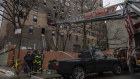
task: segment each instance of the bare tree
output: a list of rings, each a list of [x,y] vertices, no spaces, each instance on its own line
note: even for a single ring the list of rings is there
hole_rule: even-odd
[[[99,0],[77,0],[77,2],[76,3],[78,8],[80,8],[79,14],[80,13],[81,14],[92,11],[96,10],[99,5],[98,3],[97,5],[97,1]],[[83,50],[85,50],[87,46],[87,38],[88,28],[86,27],[87,23],[85,22],[83,22],[83,28],[82,26],[83,32]],[[88,4],[88,5],[87,6],[87,4]]]
[[[61,35],[60,37],[60,30],[61,32],[60,25],[61,24],[55,24],[57,21],[64,19],[66,19],[66,17],[67,17],[69,13],[69,9],[67,9],[69,8],[65,9],[66,5],[65,6],[66,0],[63,0],[63,3],[62,3],[59,1],[56,2],[60,4],[58,6],[54,1],[55,8],[54,12],[55,10],[55,17],[54,21],[53,19],[55,25],[54,27],[55,33],[56,31],[55,36],[56,40],[54,46],[56,51],[59,49],[58,44],[60,43],[58,43],[60,39]],[[83,14],[83,13],[91,11],[96,9],[99,5],[98,5],[95,3],[99,0],[89,0],[91,1],[85,0],[76,0],[76,1],[75,3],[71,1],[69,1],[75,4],[72,4],[77,6],[75,7],[79,9],[76,11],[80,11],[76,13],[79,14]],[[86,42],[87,44],[87,36],[88,28],[86,27],[86,23],[83,23],[83,28],[82,26],[83,30],[83,49],[85,49],[87,45]],[[64,51],[67,43],[68,36],[69,38],[70,29],[69,29],[67,30],[66,31],[66,38],[62,38],[64,39],[61,38],[63,44],[63,49]],[[63,15],[62,12],[62,8],[63,10]],[[64,16],[63,17],[63,18],[60,17]],[[48,9],[49,11],[49,8]]]
[[[59,6],[58,4],[55,11],[55,21],[53,22],[56,22],[65,18],[62,16],[62,11],[64,14],[65,11],[64,10],[65,6],[64,8],[65,2],[65,0],[64,1],[63,3],[59,2]],[[55,24],[56,38],[55,50],[58,51],[59,49],[58,44],[59,46],[59,42],[60,32],[61,28],[60,30],[60,24],[53,23]]]
[[[70,30],[71,29],[65,29],[65,31],[66,31],[64,35],[66,35],[66,38],[60,38],[61,36],[61,32],[60,34],[61,28],[60,29],[61,25],[63,26],[66,24],[59,24],[55,23],[58,22],[58,21],[66,19],[67,16],[68,18],[69,13],[69,9],[66,5],[66,0],[63,0],[63,2],[59,1],[55,2],[57,1],[53,1],[54,5],[53,3],[54,6],[53,7],[55,14],[54,12],[54,17],[50,17],[54,19],[53,20],[54,28],[53,26],[55,33],[55,37],[54,35],[55,39],[54,42],[55,40],[54,48],[55,46],[55,51],[58,51],[59,49],[58,45],[59,47],[59,40],[62,40],[63,46],[62,50],[64,51],[67,43],[67,40],[69,36],[68,37]],[[50,8],[49,4],[47,9],[49,10],[49,6]]]
[[[63,45],[62,51],[65,51],[67,45],[68,39],[69,38],[71,37],[71,32],[72,28],[75,28],[69,23],[64,24],[66,25],[66,29],[64,31],[64,35],[66,36],[62,37],[61,35],[61,37]]]
[[[104,22],[99,22],[98,24],[95,25],[97,27],[95,29],[96,32],[98,32],[96,33],[96,38],[97,38],[96,45],[100,47],[100,49],[105,49],[107,47],[107,29],[106,26]],[[97,26],[96,25],[97,25]]]
[[[39,4],[39,0],[0,0],[0,7],[4,8],[4,10],[0,10],[0,12],[5,13],[3,14],[0,13],[0,17],[1,16],[5,19],[9,21],[13,25],[15,30],[17,29],[21,29],[21,33],[17,35],[17,37],[16,48],[20,49],[22,34],[22,30],[24,27],[27,20],[28,16],[30,12],[34,6]]]

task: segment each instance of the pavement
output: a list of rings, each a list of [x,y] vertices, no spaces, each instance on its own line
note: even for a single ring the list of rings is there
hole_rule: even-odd
[[[0,73],[0,79],[18,79],[18,77],[16,76],[9,76],[2,73]]]
[[[29,77],[24,73],[20,73],[19,75],[19,79],[56,79],[56,78],[60,79],[61,75],[57,74],[48,74],[45,72],[41,73],[43,74],[39,73],[35,75],[31,75],[33,76]]]
[[[122,73],[124,74],[119,75],[115,75],[111,72],[106,72],[102,75],[98,75],[97,73],[88,74],[85,79],[140,79],[140,72],[135,73],[131,74],[127,72]],[[22,72],[22,74],[19,75],[21,75],[19,79],[64,79],[60,76],[62,75],[54,74],[50,75],[52,74],[48,74],[45,72],[42,74],[38,74],[31,77],[27,77],[25,73],[24,76]]]
[[[104,74],[103,75],[99,75],[96,73],[88,74],[85,79],[140,79],[140,71],[137,72],[132,74],[131,74],[127,72],[122,73],[124,74],[119,75],[115,75],[111,72],[104,72]],[[4,73],[1,73],[0,71],[0,79],[64,79],[60,76],[62,75],[56,74],[47,74],[44,70],[43,74],[39,73],[36,75],[32,75],[32,77],[28,77],[27,74],[26,74],[22,72],[17,76],[18,75],[12,76],[8,75]],[[13,69],[9,69],[6,67],[0,67],[1,70],[2,68],[8,70],[9,71],[13,71],[14,73],[14,70]]]
[[[10,76],[9,72],[13,72],[13,74],[15,73],[15,70],[14,69],[3,66],[0,66],[0,79],[18,79],[18,76],[16,75],[11,75]]]
[[[91,74],[86,77],[86,79],[140,79],[140,72],[134,73],[130,74],[132,73],[124,72],[123,74],[119,75],[115,75],[111,72],[107,72],[102,75],[103,76],[96,74]]]
[[[102,75],[98,75],[97,73],[88,74],[86,77],[86,79],[140,79],[140,72],[135,73],[131,74],[127,72],[122,73],[124,74],[119,75],[115,75],[111,72],[106,72]],[[45,71],[43,74],[38,74],[34,76],[33,76],[30,78],[28,77],[27,79],[64,79],[60,76],[62,75],[55,74],[51,74],[53,75],[50,74],[47,74]],[[20,79],[25,79],[25,77],[20,77]]]

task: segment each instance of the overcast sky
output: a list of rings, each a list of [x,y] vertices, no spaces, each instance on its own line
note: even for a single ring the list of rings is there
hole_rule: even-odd
[[[124,0],[103,0],[103,6],[107,7],[107,6],[111,6],[111,5],[118,4],[118,3],[122,3]],[[107,5],[107,6],[106,5]]]

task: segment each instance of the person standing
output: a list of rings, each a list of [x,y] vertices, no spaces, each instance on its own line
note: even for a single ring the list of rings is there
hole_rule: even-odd
[[[41,71],[41,53],[40,55],[36,49],[35,54],[33,63],[34,69],[34,74],[37,74],[38,71]]]
[[[27,51],[27,53],[24,57],[24,60],[26,63],[27,64],[24,71],[26,72],[26,67],[28,66],[31,70],[32,66],[32,62],[31,53],[30,51]]]
[[[31,60],[32,64],[32,72],[35,68],[34,67],[34,62],[33,64],[36,54],[37,56],[37,50],[34,50],[32,54],[31,53],[31,57],[32,61]]]
[[[43,71],[43,66],[44,56],[44,52],[45,51],[41,50],[41,74]]]

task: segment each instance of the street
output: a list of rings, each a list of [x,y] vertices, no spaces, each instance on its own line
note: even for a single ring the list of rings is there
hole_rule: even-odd
[[[107,72],[105,73],[101,76],[95,73],[87,75],[85,79],[139,79],[140,75],[140,72],[136,73],[130,74],[127,72],[126,72],[121,75],[115,76],[117,75],[115,75],[111,72]],[[43,78],[46,79],[64,79],[62,78]]]
[[[127,72],[125,72],[121,75],[115,76],[117,75],[115,75],[111,72],[105,72],[102,76],[95,73],[91,74],[88,74],[85,79],[139,79],[140,75],[140,72],[135,73],[131,74]],[[62,76],[56,74],[54,75],[49,75],[45,73],[47,72],[42,73],[44,74],[38,74],[35,76],[30,77],[32,78],[28,77],[27,76],[27,75],[23,73],[20,73],[19,77],[15,77],[13,78],[15,79],[64,79],[60,77]],[[0,74],[0,79],[14,79],[12,78],[9,78],[5,76],[4,78],[3,74]]]
[[[86,78],[84,79],[139,79],[140,75],[140,70],[136,70],[138,71],[134,73],[124,72],[120,75],[114,75],[110,70],[109,72],[105,72],[101,75],[97,74],[98,73],[93,73],[86,75]],[[33,77],[28,77],[26,73],[21,72],[19,75],[20,76],[10,76],[6,74],[0,72],[0,79],[63,79],[60,75],[56,74],[47,74],[45,70],[43,73],[44,74],[39,73],[36,75],[31,76]]]
[[[87,76],[86,79],[139,79],[140,75],[140,73],[138,73],[130,74],[126,72],[121,75],[119,75],[117,76],[110,72],[108,73],[104,73],[104,75],[102,76],[100,76],[96,74]]]

